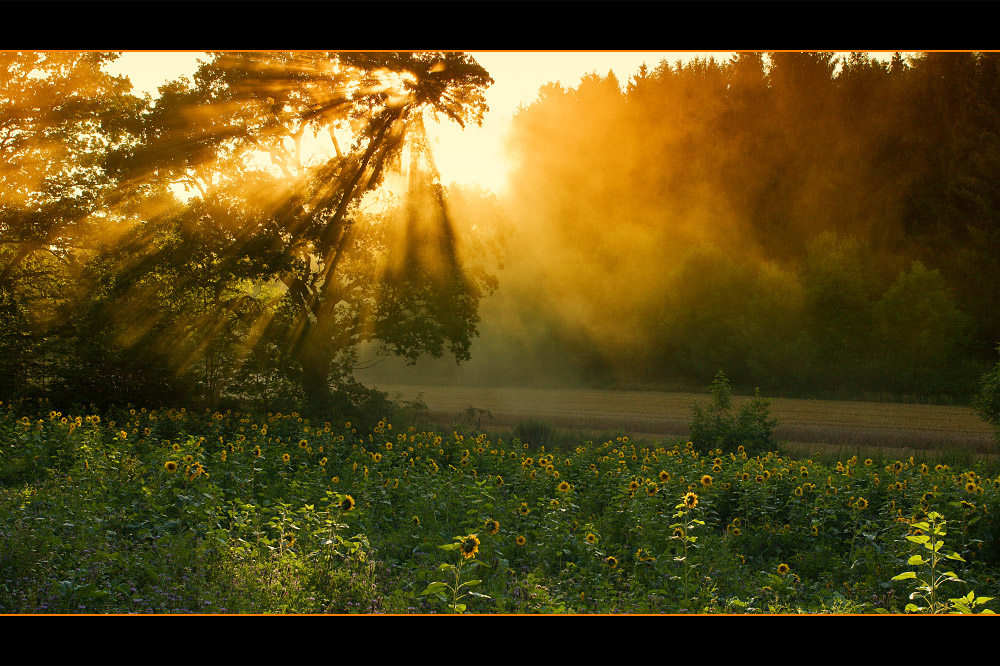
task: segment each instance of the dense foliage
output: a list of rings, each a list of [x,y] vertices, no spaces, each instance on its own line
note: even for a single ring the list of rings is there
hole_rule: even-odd
[[[468,228],[453,223],[423,128],[424,118],[442,116],[459,124],[480,123],[485,109],[483,91],[493,81],[482,67],[463,53],[211,53],[193,76],[164,84],[155,100],[131,96],[127,79],[109,77],[101,68],[114,53],[16,53],[0,57],[0,324],[0,369],[13,380],[0,385],[0,397],[44,396],[66,405],[80,398],[106,407],[139,397],[151,404],[218,406],[225,400],[267,408],[304,401],[317,410],[337,406],[331,387],[357,344],[377,341],[386,355],[469,358],[481,300],[497,283],[467,248],[478,242]],[[406,185],[394,195],[381,187],[395,174]]]
[[[1000,217],[1000,124],[1000,57],[995,53],[929,53],[884,61],[859,52],[843,58],[827,53],[741,53],[726,62],[698,59],[641,70],[622,84],[612,73],[587,75],[575,88],[552,83],[514,117],[509,144],[517,165],[505,205],[521,225],[506,285],[512,308],[536,334],[536,366],[572,363],[577,373],[602,382],[705,385],[723,367],[738,388],[818,395],[884,393],[943,397],[968,402],[1000,339]]]
[[[744,450],[697,452],[691,442],[635,442],[621,434],[560,448],[470,431],[436,432],[413,420],[417,412],[401,412],[366,429],[355,421],[311,422],[296,413],[197,412],[124,408],[103,414],[38,413],[4,404],[0,419],[0,613],[371,612],[587,613],[650,612],[906,612],[983,612],[1000,589],[999,477],[981,465],[965,469],[918,460],[792,459],[773,450],[753,455]]]

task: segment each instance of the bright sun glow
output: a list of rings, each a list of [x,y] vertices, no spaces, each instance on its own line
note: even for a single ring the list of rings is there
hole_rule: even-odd
[[[475,184],[499,194],[505,189],[512,167],[505,156],[504,138],[519,107],[533,103],[541,86],[550,82],[558,82],[565,87],[575,87],[586,74],[597,73],[603,76],[612,70],[623,87],[644,63],[651,70],[664,61],[673,64],[695,58],[729,60],[735,53],[718,51],[694,52],[638,52],[626,51],[522,52],[469,52],[490,74],[496,82],[485,92],[489,109],[481,126],[469,125],[463,128],[446,118],[435,118],[428,113],[424,122],[436,165],[443,183]],[[126,52],[109,69],[113,73],[129,76],[137,92],[157,96],[156,88],[169,80],[194,73],[203,52]],[[306,144],[317,157],[332,154],[334,149],[330,136],[322,135],[306,140]],[[387,90],[404,90],[405,79],[397,74],[387,75],[380,84]],[[890,53],[873,53],[873,57],[891,57]],[[338,140],[349,141],[346,131]]]
[[[495,81],[486,94],[490,110],[486,113],[482,126],[468,125],[464,129],[448,119],[427,114],[424,123],[442,183],[474,184],[498,193],[504,190],[511,168],[504,154],[504,137],[519,106],[529,104],[536,98],[539,87],[549,82],[558,82],[567,87],[577,86],[582,76],[594,72],[604,75],[613,70],[623,86],[643,63],[654,69],[663,59],[672,62],[699,57],[714,57],[718,60],[728,59],[732,53],[722,52],[472,52],[472,56],[485,67]],[[112,73],[129,76],[137,93],[147,93],[156,98],[158,85],[182,76],[190,77],[206,54],[198,52],[126,52],[109,69]],[[334,147],[329,135],[306,137],[304,144],[316,158],[334,153]],[[404,90],[405,79],[394,74],[381,82],[386,90]],[[261,160],[262,166],[268,166],[270,161],[265,155]],[[337,140],[349,140],[346,133]]]

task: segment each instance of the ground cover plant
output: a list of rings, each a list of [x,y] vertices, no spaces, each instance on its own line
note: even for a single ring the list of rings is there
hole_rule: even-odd
[[[369,425],[343,420],[316,422],[296,413],[133,409],[71,413],[4,404],[0,406],[0,613],[823,613],[990,612],[1000,576],[997,471],[977,462],[964,469],[914,458],[817,460],[770,450],[751,452],[736,440],[701,451],[690,441],[632,441],[624,432],[554,447],[463,427],[442,432],[383,419]]]

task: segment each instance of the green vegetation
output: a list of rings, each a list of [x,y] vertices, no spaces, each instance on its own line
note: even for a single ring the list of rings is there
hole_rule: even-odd
[[[368,430],[348,421],[312,422],[297,414],[128,409],[92,414],[37,413],[5,404],[0,415],[0,613],[272,612],[277,613],[556,613],[703,612],[707,613],[908,612],[911,579],[892,579],[913,560],[913,547],[947,522],[948,563],[949,575],[932,559],[925,577],[935,594],[910,612],[988,611],[998,591],[1000,476],[978,463],[969,470],[923,464],[921,460],[793,459],[773,451],[752,455],[745,450],[697,452],[691,442],[634,442],[624,435],[556,450],[465,430],[441,433],[379,422]]]

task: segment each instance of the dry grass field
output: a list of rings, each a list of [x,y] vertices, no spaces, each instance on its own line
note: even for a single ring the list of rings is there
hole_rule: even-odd
[[[623,430],[635,438],[660,438],[686,436],[690,405],[697,402],[708,403],[708,394],[606,390],[424,386],[386,384],[376,386],[394,398],[410,400],[420,397],[426,404],[433,419],[442,423],[462,422],[464,410],[470,407],[489,411],[492,416],[480,419],[483,428],[510,427],[525,419],[537,419],[562,428],[589,431]],[[827,450],[833,447],[878,452],[921,450],[928,452],[961,450],[981,454],[991,450],[989,427],[967,407],[889,403],[776,398],[772,400],[772,413],[779,423],[776,433],[778,440],[800,453]],[[734,404],[738,407],[746,398],[734,396]]]

